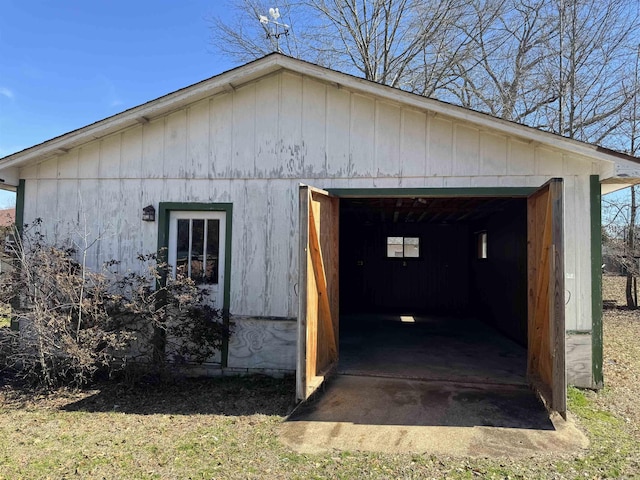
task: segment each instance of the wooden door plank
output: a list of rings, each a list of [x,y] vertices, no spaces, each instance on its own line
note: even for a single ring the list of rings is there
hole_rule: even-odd
[[[312,205],[309,211],[309,250],[317,294],[318,305],[318,309],[317,313],[319,322],[318,329],[327,335],[326,343],[328,350],[328,358],[321,358],[322,361],[317,366],[320,371],[325,370],[327,366],[325,363],[332,363],[337,357],[337,346],[334,329],[334,320],[332,317],[332,311],[330,303],[325,267],[325,263],[321,249],[320,238],[318,231],[316,208]]]
[[[319,342],[318,319],[319,314],[318,309],[318,290],[315,275],[313,271],[313,264],[311,258],[311,253],[308,242],[307,247],[307,278],[306,282],[307,288],[307,306],[306,363],[306,375],[307,383],[305,391],[305,399],[314,391],[318,383],[317,377],[318,367],[318,346]],[[310,202],[309,214],[313,207]]]
[[[299,200],[300,210],[300,264],[299,281],[300,291],[298,345],[298,367],[296,390],[298,399],[303,400],[309,397],[322,383],[327,375],[336,366],[338,358],[338,277],[338,238],[339,208],[338,199],[330,196],[327,192],[307,186],[301,186]]]
[[[557,181],[550,184],[550,192],[552,207],[552,261],[551,270],[552,280],[551,284],[552,288],[551,295],[553,301],[551,306],[553,319],[552,330],[551,348],[553,363],[552,391],[553,395],[553,408],[557,411],[566,419],[567,402],[566,371],[565,328],[565,283],[564,260],[564,222],[562,181]]]
[[[535,335],[538,341],[535,353],[538,357],[537,373],[541,378],[545,385],[550,385],[552,377],[552,365],[549,347],[549,337],[550,335],[549,326],[551,315],[547,312],[550,299],[549,291],[550,281],[550,249],[552,238],[550,225],[551,211],[551,206],[548,193],[538,200],[541,204],[538,208],[543,213],[540,225],[541,229],[539,249],[538,264],[542,267],[537,280],[536,305],[535,304],[536,319],[534,323]]]
[[[306,363],[307,349],[307,280],[308,276],[307,272],[308,231],[309,220],[308,215],[309,207],[309,194],[308,187],[304,186],[300,186],[299,191],[299,244],[298,287],[298,319],[297,342],[296,383],[296,399],[303,400],[307,398],[307,367]]]
[[[528,340],[528,362],[527,375],[547,407],[566,415],[566,384],[564,339],[565,335],[564,314],[564,277],[562,180],[553,179],[528,198],[528,278],[529,302],[528,323],[529,327]]]
[[[552,398],[550,384],[551,375],[548,371],[550,363],[548,359],[548,341],[549,331],[547,327],[550,318],[548,309],[549,297],[549,283],[548,250],[547,246],[551,242],[550,230],[547,226],[547,220],[549,216],[548,188],[545,188],[530,198],[529,220],[530,230],[530,244],[531,248],[530,267],[534,271],[529,288],[529,339],[528,362],[528,376],[546,403],[550,406]]]
[[[338,358],[338,298],[337,283],[333,281],[338,277],[337,255],[338,251],[338,232],[336,228],[338,211],[337,206],[337,199],[331,197],[324,192],[312,189],[310,193],[309,251],[311,255],[312,262],[309,267],[313,270],[315,275],[314,281],[317,293],[313,300],[317,302],[317,343],[315,369],[315,376],[323,377],[330,372],[336,366]]]

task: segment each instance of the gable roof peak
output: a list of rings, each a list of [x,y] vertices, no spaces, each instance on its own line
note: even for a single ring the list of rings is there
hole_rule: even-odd
[[[490,115],[367,80],[291,57],[274,52],[247,63],[106,118],[56,137],[0,159],[0,169],[19,167],[64,153],[75,147],[165,115],[210,96],[236,89],[245,84],[281,70],[286,70],[358,92],[449,117],[453,119],[474,124],[481,128],[488,128],[510,135],[599,160],[612,162],[619,158],[640,163],[640,159],[635,157],[495,117]]]

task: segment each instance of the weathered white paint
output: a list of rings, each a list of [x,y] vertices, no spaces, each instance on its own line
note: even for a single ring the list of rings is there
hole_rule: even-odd
[[[0,174],[0,188],[3,186],[18,186],[19,182],[20,174],[19,168],[15,167],[10,167],[12,168],[7,168],[2,170]]]
[[[638,179],[640,178],[640,164],[624,159],[620,159],[616,161],[615,168],[615,177],[621,181],[634,180],[630,183],[638,183]]]
[[[507,171],[508,143],[508,137],[501,135],[496,135],[491,132],[484,131],[480,133],[480,161],[478,171],[478,175],[506,175]],[[492,184],[496,185],[497,183]]]
[[[209,178],[231,178],[231,152],[233,125],[229,117],[232,110],[232,94],[224,94],[210,99],[210,133],[209,174]]]
[[[405,108],[401,110],[402,117],[400,128],[401,135],[400,142],[401,179],[416,177],[424,177],[426,172],[427,144],[427,116],[422,112],[417,111]]]
[[[373,158],[373,126],[371,121],[375,112],[374,101],[370,99],[365,99],[357,95],[350,95],[348,91],[335,88],[326,87],[327,109],[324,117],[310,119],[309,123],[319,124],[324,122],[326,130],[324,141],[326,143],[324,160],[317,164],[305,163],[304,176],[317,178],[330,177],[346,177],[371,174]],[[351,149],[350,138],[358,138],[363,150],[362,154]],[[363,125],[351,121],[351,114],[370,119]],[[306,133],[312,138],[319,134],[311,129]],[[328,117],[333,120],[328,122]]]
[[[430,118],[429,125],[430,153],[427,165],[426,176],[452,176],[453,151],[454,147],[453,136],[453,122],[441,116]]]
[[[125,179],[135,179],[139,178],[142,167],[142,156],[143,143],[142,126],[136,126],[129,130],[123,132],[121,138],[121,151],[120,174],[120,178]]]
[[[284,147],[302,146],[302,163],[303,169],[298,175],[302,177],[315,175],[317,171],[325,171],[326,149],[326,130],[328,122],[324,121],[327,117],[326,106],[326,87],[312,79],[304,77],[302,81],[302,98],[299,105],[290,105],[291,110],[287,113],[297,117],[299,112],[302,119],[302,126],[301,137],[296,139],[290,138],[293,143]],[[338,121],[343,121],[341,117]]]
[[[209,175],[209,151],[210,147],[209,140],[210,121],[209,114],[209,99],[198,102],[187,109],[187,124],[186,129],[187,133],[186,144],[186,161],[185,174],[193,178],[207,178]]]
[[[98,178],[99,161],[100,153],[100,141],[93,141],[78,148],[78,174],[79,178],[90,179]]]
[[[568,383],[575,386],[585,388],[594,388],[591,370],[592,366],[592,336],[587,333],[568,333],[566,337],[566,351],[567,379]]]
[[[159,178],[163,178],[164,148],[164,140],[165,118],[161,118],[146,124],[142,127],[142,159],[141,164],[142,172],[137,174],[133,173],[134,177],[138,177],[150,179]]]
[[[480,174],[480,135],[478,129],[462,124],[456,124],[454,131],[453,149],[454,155],[453,162],[452,175],[457,176],[476,176]]]
[[[402,137],[400,133],[400,129],[402,125],[401,118],[401,109],[396,105],[380,101],[376,101],[375,124],[375,141],[374,143],[377,147],[375,151],[375,177],[398,177],[402,175],[400,156],[400,141]]]
[[[505,187],[539,186],[556,175],[565,179],[565,220],[567,291],[567,330],[591,330],[591,292],[589,222],[589,174],[603,170],[602,163],[559,148],[567,144],[531,141],[464,119],[399,103],[404,96],[382,98],[290,72],[279,72],[229,91],[202,98],[171,113],[94,140],[21,170],[20,177],[26,179],[25,222],[40,216],[46,220],[50,233],[60,239],[86,230],[90,236],[102,238],[90,259],[94,268],[111,258],[122,259],[121,271],[136,268],[135,255],[157,249],[157,224],[141,222],[142,207],[161,202],[233,202],[232,234],[231,313],[236,316],[293,318],[297,311],[297,187],[300,182],[324,188]]]
[[[232,334],[229,345],[228,367],[232,369],[260,370],[295,371],[296,345],[296,338],[297,324],[295,320],[271,320],[262,318],[240,317],[234,317],[231,322]]]

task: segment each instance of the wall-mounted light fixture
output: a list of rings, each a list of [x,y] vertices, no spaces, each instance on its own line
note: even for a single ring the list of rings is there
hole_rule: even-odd
[[[142,219],[144,221],[154,222],[155,220],[155,209],[153,205],[149,205],[143,208]]]

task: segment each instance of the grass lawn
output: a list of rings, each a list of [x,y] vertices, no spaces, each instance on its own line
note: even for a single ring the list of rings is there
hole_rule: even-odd
[[[10,306],[4,304],[0,304],[0,328],[5,327],[9,327],[11,322],[10,319],[11,310]]]
[[[353,452],[335,452],[319,455],[305,455],[292,452],[280,443],[277,436],[278,426],[292,406],[294,380],[259,377],[187,380],[168,386],[149,385],[135,389],[111,384],[80,392],[60,391],[46,397],[20,390],[8,383],[0,386],[0,478],[162,478],[222,478],[463,478],[640,478],[640,342],[640,313],[615,309],[605,310],[605,373],[608,387],[598,393],[569,389],[569,409],[592,441],[588,451],[563,457],[550,454],[524,459],[451,458],[428,455],[389,455]]]

